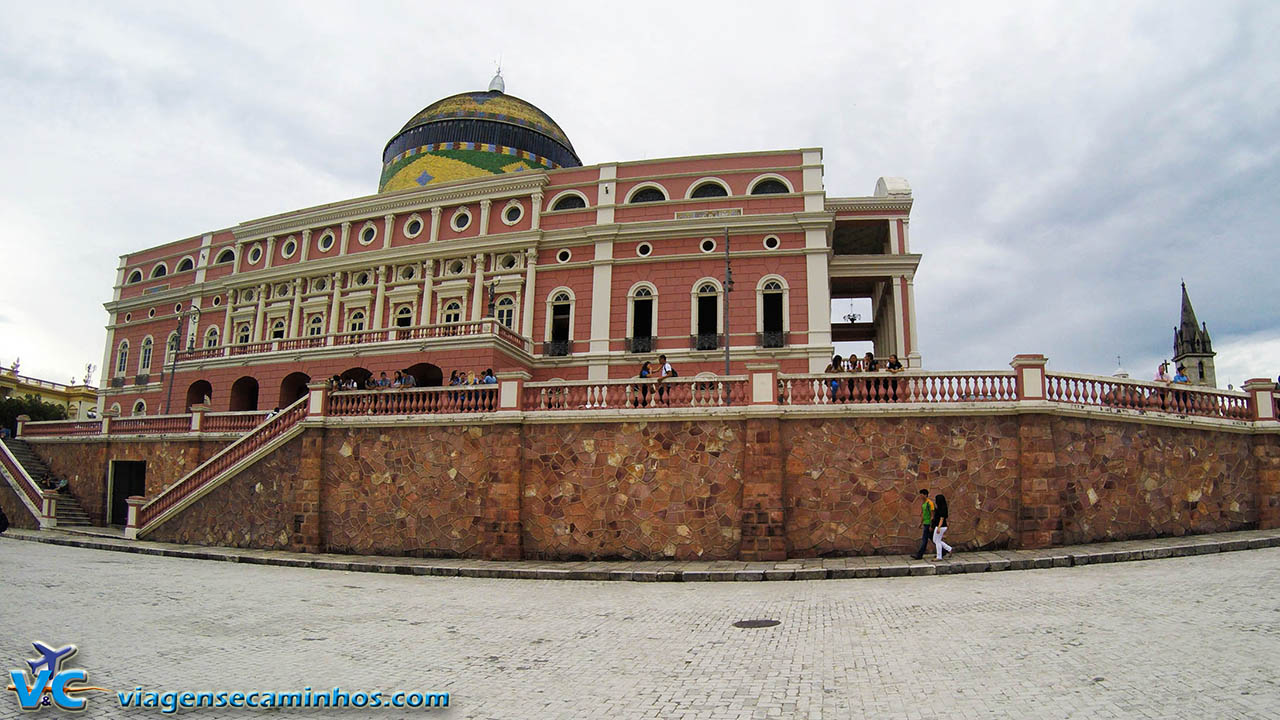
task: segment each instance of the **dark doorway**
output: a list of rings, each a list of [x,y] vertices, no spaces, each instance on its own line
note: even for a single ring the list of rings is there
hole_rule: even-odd
[[[763,331],[762,346],[766,348],[779,348],[785,346],[783,330],[783,300],[781,292],[771,292],[767,291],[762,295],[763,303],[762,311],[763,319]]]
[[[651,297],[636,297],[633,306],[633,335],[630,350],[637,353],[647,353],[653,350],[652,324],[653,314],[653,301]]]
[[[340,374],[340,379],[344,384],[349,380],[354,380],[358,389],[364,389],[365,383],[372,375],[373,373],[367,369],[362,367],[354,367],[346,370]]]
[[[443,385],[443,380],[442,369],[435,365],[428,363],[418,363],[406,369],[405,372],[414,377],[416,386],[421,387],[437,387]]]
[[[111,485],[110,514],[107,524],[123,525],[127,522],[128,510],[126,499],[131,496],[145,496],[146,461],[111,461]]]
[[[234,412],[241,411],[258,411],[258,402],[259,384],[255,377],[244,376],[235,381],[231,389],[230,405],[229,409]]]
[[[569,354],[569,341],[570,305],[567,303],[553,304],[552,311],[551,338],[546,354],[554,356],[564,356]]]
[[[185,411],[190,413],[192,405],[195,405],[209,402],[212,397],[212,384],[205,380],[200,380],[191,384],[188,389],[186,395]]]
[[[309,375],[301,372],[294,372],[285,377],[281,384],[278,405],[282,409],[290,405],[308,393],[307,385],[311,379]]]
[[[718,299],[716,295],[700,294],[697,299],[697,333],[696,350],[713,350],[718,348],[717,326],[718,322]]]

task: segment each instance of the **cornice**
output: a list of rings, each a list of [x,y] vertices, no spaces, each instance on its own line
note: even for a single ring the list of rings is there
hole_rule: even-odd
[[[833,213],[843,211],[864,211],[909,212],[913,204],[913,198],[909,196],[896,198],[892,197],[852,197],[838,198],[828,197],[825,202],[825,209]]]

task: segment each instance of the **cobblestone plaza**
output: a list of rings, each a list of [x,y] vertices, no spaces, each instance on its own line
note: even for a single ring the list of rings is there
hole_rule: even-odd
[[[1274,718],[1280,705],[1280,597],[1280,548],[1151,561],[987,574],[773,583],[621,583],[418,577],[259,566],[123,554],[0,539],[0,602],[5,669],[23,667],[33,640],[80,646],[72,665],[88,670],[91,684],[118,690],[328,690],[332,688],[450,692],[450,709],[384,710],[377,717],[439,716],[464,718],[987,718]],[[356,710],[199,710],[182,712],[212,718],[286,713],[298,717],[364,717],[376,713]],[[112,696],[92,695],[86,717],[132,717],[154,711],[120,708]],[[732,623],[747,619],[779,619],[776,627],[738,630]],[[25,717],[10,694],[0,706],[0,718]]]

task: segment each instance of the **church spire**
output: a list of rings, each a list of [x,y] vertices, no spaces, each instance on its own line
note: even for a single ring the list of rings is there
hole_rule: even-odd
[[[1215,354],[1212,349],[1210,336],[1205,325],[1198,323],[1185,283],[1182,283],[1181,312],[1179,325],[1174,328],[1174,359],[1175,365],[1185,366],[1192,383],[1216,387],[1216,382],[1213,361]]]

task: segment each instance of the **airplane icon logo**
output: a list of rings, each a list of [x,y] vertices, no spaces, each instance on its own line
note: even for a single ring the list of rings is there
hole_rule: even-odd
[[[5,689],[15,692],[21,710],[34,710],[44,707],[55,706],[64,710],[83,710],[86,701],[73,695],[88,691],[110,692],[105,688],[87,687],[82,685],[72,686],[68,683],[85,683],[88,679],[87,671],[78,668],[64,669],[63,664],[77,652],[77,646],[70,644],[56,649],[44,643],[37,641],[32,644],[41,657],[26,660],[30,670],[30,682],[24,670],[10,670],[10,683]]]
[[[71,644],[56,650],[36,640],[32,645],[43,657],[26,661],[31,669],[32,676],[38,676],[42,668],[48,668],[53,676],[61,672],[63,663],[77,652],[77,647]]]

